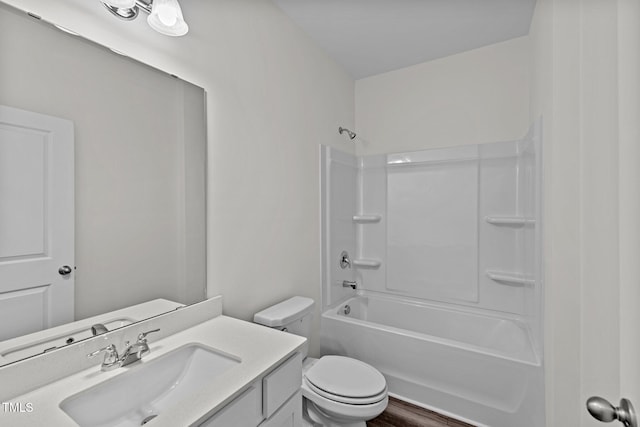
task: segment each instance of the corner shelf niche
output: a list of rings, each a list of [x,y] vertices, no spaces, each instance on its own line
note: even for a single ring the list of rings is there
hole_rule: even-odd
[[[376,259],[354,259],[352,262],[353,266],[357,268],[372,269],[376,269],[380,268],[381,264],[381,261]]]
[[[534,285],[536,280],[530,277],[520,273],[508,272],[492,270],[486,270],[486,275],[492,280],[501,283],[519,286]]]
[[[360,224],[375,223],[379,223],[381,220],[382,216],[373,214],[368,215],[362,214],[364,215],[354,215],[353,218],[353,222]]]
[[[490,224],[500,226],[515,226],[534,225],[537,221],[533,218],[526,217],[520,216],[486,216],[485,221]]]

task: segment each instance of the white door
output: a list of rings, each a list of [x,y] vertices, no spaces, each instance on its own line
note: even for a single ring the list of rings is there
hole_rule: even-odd
[[[74,316],[74,130],[71,121],[8,107],[0,105],[0,341],[72,321]]]
[[[625,407],[630,403],[640,410],[640,120],[640,0],[582,0],[576,3],[572,21],[578,25],[573,29],[563,21],[554,24],[580,35],[573,40],[579,44],[574,57],[579,59],[578,91],[573,95],[579,103],[579,147],[571,159],[579,159],[580,197],[578,218],[570,218],[580,226],[579,245],[580,266],[579,279],[580,289],[562,310],[580,309],[573,313],[581,326],[573,332],[578,339],[569,336],[558,348],[569,375],[559,374],[567,378],[579,372],[577,385],[580,389],[579,407],[567,409],[580,411],[580,420],[573,414],[554,425],[579,425],[583,427],[595,427],[607,425],[597,421],[612,422],[611,427],[640,426],[640,419],[632,424],[630,413]],[[558,411],[567,403],[565,386],[561,384],[552,398]],[[583,402],[592,397],[589,407],[595,418],[586,413]],[[580,343],[578,354],[571,348],[576,341]],[[556,287],[563,287],[566,283],[555,282]],[[571,85],[570,80],[558,83]],[[620,402],[624,397],[630,402]]]

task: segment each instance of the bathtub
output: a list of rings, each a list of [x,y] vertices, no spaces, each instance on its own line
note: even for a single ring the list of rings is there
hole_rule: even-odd
[[[338,354],[357,358],[374,366],[383,373],[388,382],[390,394],[418,405],[479,426],[498,427],[544,427],[544,393],[542,365],[534,349],[528,328],[516,318],[492,316],[466,309],[456,309],[429,303],[363,291],[359,291],[358,295],[328,309],[322,314],[321,337],[321,354]]]

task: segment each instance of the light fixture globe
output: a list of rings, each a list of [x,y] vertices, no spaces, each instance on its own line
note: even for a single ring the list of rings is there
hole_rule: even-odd
[[[180,5],[178,4],[177,0],[153,0],[152,9],[151,13],[147,19],[148,24],[155,30],[162,34],[170,36],[183,36],[188,32],[189,28],[184,20]]]
[[[122,9],[129,9],[133,8],[136,4],[136,0],[100,0],[104,3],[115,8]]]

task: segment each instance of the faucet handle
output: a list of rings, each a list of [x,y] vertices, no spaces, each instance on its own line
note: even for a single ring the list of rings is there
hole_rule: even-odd
[[[116,347],[113,343],[103,348],[95,351],[87,355],[88,359],[94,357],[104,351],[106,352],[104,359],[101,366],[101,370],[106,371],[119,367],[119,358]]]
[[[92,358],[104,351],[106,352],[105,358],[105,362],[108,357],[115,357],[116,360],[118,358],[117,351],[117,350],[114,344],[110,344],[110,345],[95,351],[87,355],[88,358]]]
[[[349,253],[348,255],[347,251],[343,251],[340,255],[339,266],[340,264],[341,269],[351,268],[351,262],[349,258]]]
[[[146,341],[146,336],[152,333],[158,332],[160,331],[159,327],[158,329],[156,329],[140,333],[138,336],[138,342],[142,341]]]
[[[150,353],[150,350],[147,341],[146,336],[151,333],[159,332],[161,329],[152,330],[138,334],[138,339],[135,347],[136,349],[136,355],[137,359],[139,359],[146,355]]]

